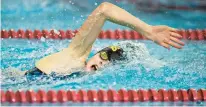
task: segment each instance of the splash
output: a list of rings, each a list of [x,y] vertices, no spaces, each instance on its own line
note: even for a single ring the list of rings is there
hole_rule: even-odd
[[[122,49],[123,47],[125,58],[126,56],[127,61],[125,62],[126,64],[131,66],[132,65],[136,65],[141,64],[147,68],[158,68],[162,67],[167,64],[166,63],[153,57],[150,55],[148,50],[144,44],[143,43],[139,43],[132,41],[122,41],[124,42],[120,42],[115,45],[117,45],[121,47]]]
[[[14,86],[12,85],[19,86],[17,85],[23,82],[25,82],[26,78],[24,78],[24,73],[26,72],[19,70],[21,69],[10,67],[7,68],[2,71],[1,69],[0,73],[1,71],[1,78],[0,76],[1,82],[1,86]]]
[[[21,71],[20,69],[12,67],[9,67],[5,69],[2,71],[1,69],[1,74],[2,74],[1,78],[4,79],[2,78],[13,77],[15,78],[24,76],[25,72],[26,71]]]

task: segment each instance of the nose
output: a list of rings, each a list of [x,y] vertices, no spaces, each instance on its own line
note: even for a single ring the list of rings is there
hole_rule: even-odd
[[[103,62],[101,61],[99,61],[99,65],[102,66]]]
[[[99,68],[100,68],[104,65],[103,61],[99,60],[101,61],[98,61],[97,66]]]

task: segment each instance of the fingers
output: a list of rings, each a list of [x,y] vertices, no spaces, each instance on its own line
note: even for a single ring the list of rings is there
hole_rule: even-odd
[[[181,49],[183,47],[181,46],[176,43],[172,41],[168,41],[170,42],[168,44],[176,48]]]
[[[168,49],[170,49],[170,45],[166,43],[162,42],[161,44],[160,42],[160,45]]]
[[[183,37],[179,34],[174,32],[170,32],[170,36],[172,36],[177,38],[181,38]]]
[[[170,39],[175,42],[183,46],[184,46],[184,42],[183,42],[176,38],[171,36]]]
[[[165,46],[164,47],[169,49],[169,47],[170,45],[178,49],[179,49],[183,48],[181,47],[184,46],[184,43],[178,39],[174,37],[171,36],[170,39],[166,39],[163,41],[164,42],[159,45]]]
[[[170,49],[170,45],[178,49],[181,49],[183,47],[181,46],[176,43],[172,41],[168,41],[170,42],[164,42],[160,43],[160,45],[168,49]]]

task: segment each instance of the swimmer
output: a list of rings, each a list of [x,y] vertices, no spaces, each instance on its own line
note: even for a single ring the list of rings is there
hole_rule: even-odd
[[[154,26],[148,24],[142,21],[129,13],[123,9],[117,6],[107,2],[104,2],[97,7],[88,17],[87,19],[78,31],[75,36],[72,40],[68,47],[59,52],[49,55],[41,59],[35,63],[35,68],[30,70],[25,73],[30,74],[37,72],[37,73],[50,74],[53,72],[61,74],[70,74],[74,73],[75,69],[80,69],[84,68],[86,72],[87,71],[92,71],[97,70],[101,68],[105,65],[115,60],[121,60],[124,51],[121,47],[115,46],[110,46],[103,49],[96,53],[92,58],[87,61],[87,59],[91,51],[93,44],[97,38],[105,22],[108,21],[121,25],[126,26],[140,33],[149,40],[153,41],[159,45],[164,47],[170,50],[170,46],[175,48],[180,49],[184,46],[184,43],[179,40],[183,37],[177,33],[176,29],[164,25]]]

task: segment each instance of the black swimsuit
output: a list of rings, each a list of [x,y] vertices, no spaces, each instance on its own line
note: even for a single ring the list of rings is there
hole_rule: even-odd
[[[35,68],[29,70],[24,74],[27,75],[40,75],[44,74],[44,75],[46,74],[42,72],[42,71],[35,67]]]
[[[47,75],[37,68],[35,66],[35,68],[28,70],[25,74],[25,75],[27,78],[28,79],[34,79],[34,77],[41,77],[39,76],[47,77]],[[56,75],[55,73],[51,73],[51,76],[62,80],[63,79],[78,77],[85,75],[87,73],[82,72],[78,71],[80,72],[75,72],[69,75]]]

